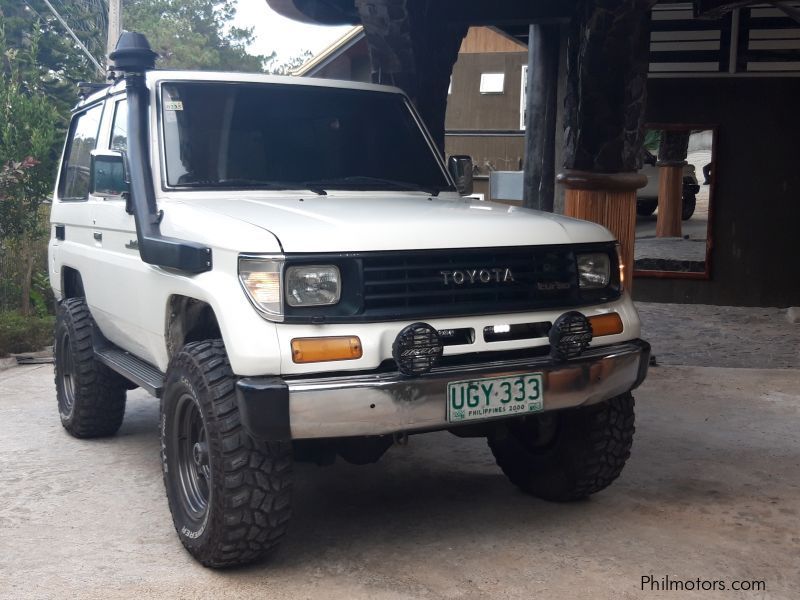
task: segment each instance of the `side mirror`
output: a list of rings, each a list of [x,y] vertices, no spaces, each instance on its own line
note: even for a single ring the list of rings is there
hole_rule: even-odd
[[[458,192],[463,196],[470,196],[473,192],[473,164],[470,156],[462,155],[453,155],[448,158],[448,170],[456,185]]]
[[[96,150],[91,152],[90,181],[90,193],[96,196],[122,198],[129,194],[129,187],[124,155],[120,152],[114,151],[100,151]]]

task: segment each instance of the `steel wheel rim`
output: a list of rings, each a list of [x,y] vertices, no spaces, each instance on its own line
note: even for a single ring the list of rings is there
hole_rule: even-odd
[[[65,331],[61,337],[59,347],[60,351],[59,354],[61,370],[62,396],[60,401],[61,407],[61,412],[66,415],[71,414],[75,403],[75,368],[73,358],[70,349],[70,339],[69,332]]]
[[[176,411],[176,426],[173,433],[177,455],[177,476],[178,490],[185,513],[194,521],[201,521],[207,513],[211,486],[211,473],[206,432],[199,406],[191,395],[185,393],[178,399]]]

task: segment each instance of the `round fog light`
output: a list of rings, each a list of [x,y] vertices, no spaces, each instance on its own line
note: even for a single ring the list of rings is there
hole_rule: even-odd
[[[560,316],[554,323],[549,333],[549,337],[552,358],[559,360],[564,360],[577,357],[587,348],[593,337],[591,325],[588,320],[581,312],[571,311]]]
[[[443,354],[443,346],[437,330],[428,324],[424,323],[415,323],[404,328],[398,335],[393,344],[392,353],[399,370],[405,375],[421,375],[428,372],[438,364]]]

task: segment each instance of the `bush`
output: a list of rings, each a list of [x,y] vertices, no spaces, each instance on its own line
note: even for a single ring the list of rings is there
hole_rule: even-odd
[[[0,357],[4,357],[11,353],[16,353],[37,351],[53,343],[54,316],[23,316],[15,312],[0,312]]]

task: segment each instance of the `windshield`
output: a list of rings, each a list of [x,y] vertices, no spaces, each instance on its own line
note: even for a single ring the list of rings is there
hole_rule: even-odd
[[[164,84],[162,88],[162,110],[167,183],[170,187],[285,189],[420,189],[434,192],[451,187],[404,98],[394,93],[297,85],[181,82]]]

